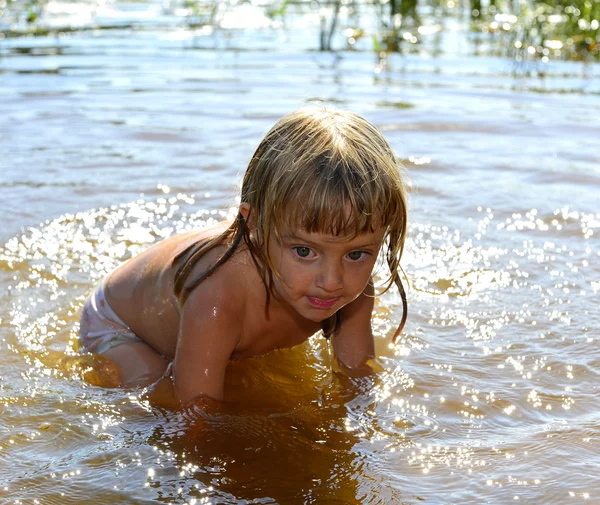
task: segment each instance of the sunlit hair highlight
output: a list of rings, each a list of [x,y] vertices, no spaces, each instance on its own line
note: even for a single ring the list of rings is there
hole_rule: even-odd
[[[400,334],[407,316],[407,305],[405,292],[399,273],[407,226],[407,208],[405,191],[396,157],[389,145],[378,130],[366,120],[351,112],[326,109],[305,108],[285,116],[267,133],[251,159],[242,183],[241,202],[249,204],[248,224],[240,214],[225,232],[206,243],[193,244],[176,258],[175,294],[183,305],[191,291],[230,258],[243,239],[250,252],[267,291],[267,311],[270,296],[275,296],[273,279],[278,274],[267,247],[271,236],[280,241],[281,230],[299,228],[310,233],[321,233],[350,238],[381,228],[385,229],[384,254],[391,273],[384,286],[385,292],[394,282],[399,288],[403,304],[403,316],[393,340]],[[198,278],[191,281],[187,278],[197,261],[208,251],[220,244],[230,245],[222,257]],[[339,316],[324,322],[323,327],[326,336],[333,334],[340,328]]]

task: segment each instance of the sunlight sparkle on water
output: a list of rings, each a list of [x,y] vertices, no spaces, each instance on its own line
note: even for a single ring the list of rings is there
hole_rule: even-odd
[[[374,460],[380,461],[391,477],[402,467],[407,475],[446,482],[469,479],[474,487],[506,489],[523,501],[527,489],[545,486],[538,472],[532,468],[532,448],[539,443],[559,448],[570,424],[562,421],[590,409],[589,389],[595,382],[593,356],[585,352],[595,329],[586,315],[596,310],[590,295],[600,290],[593,241],[598,235],[599,216],[563,209],[544,215],[535,209],[507,214],[481,207],[468,229],[459,230],[416,222],[411,226],[404,267],[410,280],[408,291],[410,314],[406,329],[394,347],[388,342],[402,308],[398,294],[391,290],[380,298],[373,324],[382,372],[353,386],[362,392],[343,409],[342,431]],[[95,282],[121,262],[166,236],[234,217],[237,209],[189,211],[195,200],[183,195],[173,195],[160,186],[165,197],[65,216],[28,230],[8,241],[0,253],[0,259],[12,278],[8,286],[11,310],[1,314],[15,331],[7,339],[8,356],[14,356],[28,367],[20,372],[22,387],[1,399],[5,415],[18,415],[15,409],[31,409],[52,397],[56,389],[75,388],[77,395],[57,394],[57,406],[70,413],[71,422],[62,426],[43,418],[0,441],[3,447],[21,447],[61,433],[69,441],[81,437],[114,447],[128,446],[122,428],[133,420],[155,424],[153,407],[140,395],[107,390],[101,394],[77,379],[90,370],[90,363],[64,360],[75,359],[76,317],[85,296]],[[199,503],[212,493],[196,479],[208,468],[219,478],[240,470],[227,457],[208,461],[188,454],[190,448],[175,435],[158,435],[151,449],[133,454],[117,449],[111,464],[118,472],[136,472],[137,486],[166,488],[176,499]],[[318,407],[316,414],[329,415],[341,392],[327,369],[330,358],[320,340],[312,339],[303,352],[316,382],[306,381],[307,395]],[[592,428],[582,428],[586,434],[570,444],[593,459],[595,435]],[[331,442],[326,431],[317,430],[306,438],[324,451]],[[80,476],[73,467],[64,473],[74,483]],[[230,426],[243,427],[246,418],[232,418]],[[119,489],[136,485],[118,481]],[[175,464],[176,475],[166,471]],[[251,422],[267,422],[259,416]],[[568,348],[570,360],[562,355]]]

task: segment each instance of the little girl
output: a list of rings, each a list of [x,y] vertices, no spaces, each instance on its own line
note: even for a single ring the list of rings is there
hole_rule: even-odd
[[[320,330],[332,340],[333,351],[339,363],[350,372],[360,370],[375,353],[371,323],[375,292],[371,275],[382,248],[391,273],[384,290],[396,283],[402,296],[404,313],[394,340],[404,326],[407,312],[405,293],[398,273],[407,227],[407,212],[405,192],[395,154],[377,129],[363,118],[346,111],[303,109],[284,117],[267,133],[251,159],[242,184],[240,211],[231,225],[191,232],[163,240],[110,273],[84,304],[80,328],[80,350],[105,355],[118,367],[121,386],[151,384],[171,368],[174,393],[183,404],[201,396],[222,400],[227,362],[257,356],[274,349],[296,346]]]

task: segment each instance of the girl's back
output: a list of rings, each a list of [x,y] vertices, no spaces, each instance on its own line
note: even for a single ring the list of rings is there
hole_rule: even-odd
[[[174,295],[174,277],[176,268],[173,264],[174,257],[194,242],[207,240],[221,233],[224,227],[217,227],[175,236],[162,241],[130,260],[107,277],[105,287],[107,301],[114,310],[133,331],[137,335],[162,355],[172,359],[175,353],[180,314],[179,305]],[[197,266],[198,270],[203,271],[222,253],[222,248],[215,248],[201,260]]]

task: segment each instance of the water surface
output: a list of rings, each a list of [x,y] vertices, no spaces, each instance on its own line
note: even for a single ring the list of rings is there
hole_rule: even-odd
[[[55,504],[82,503],[301,503],[336,504],[593,503],[599,499],[599,374],[600,208],[600,93],[598,68],[572,63],[549,63],[544,78],[535,78],[509,61],[448,51],[439,56],[393,55],[383,63],[368,52],[321,54],[274,44],[274,32],[233,32],[194,42],[165,30],[112,31],[48,39],[4,39],[0,64],[0,200],[3,219],[0,231],[0,466],[0,493],[7,502]],[[351,380],[336,372],[323,339],[314,338],[305,345],[232,366],[227,389],[236,406],[175,413],[150,406],[143,390],[110,390],[88,384],[72,366],[78,313],[86,295],[106,272],[159,239],[227,216],[235,202],[237,184],[252,152],[268,128],[282,115],[316,99],[356,111],[378,125],[403,160],[411,191],[410,236],[403,265],[409,280],[410,317],[400,344],[393,350],[387,345],[402,311],[395,291],[382,296],[374,321],[381,372],[370,378]]]

